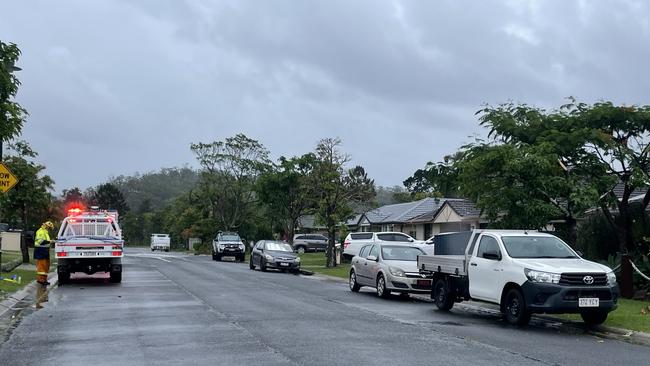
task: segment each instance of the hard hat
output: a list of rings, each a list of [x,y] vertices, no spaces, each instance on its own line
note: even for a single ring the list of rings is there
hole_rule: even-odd
[[[53,223],[50,221],[48,221],[46,222],[42,225],[48,229],[53,229],[54,227]]]

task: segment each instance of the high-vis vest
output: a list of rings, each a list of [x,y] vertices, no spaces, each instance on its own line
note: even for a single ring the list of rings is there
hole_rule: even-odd
[[[36,233],[35,237],[34,250],[34,259],[49,259],[49,245],[42,245],[44,241],[49,241],[50,239],[49,233],[47,229],[41,227]]]

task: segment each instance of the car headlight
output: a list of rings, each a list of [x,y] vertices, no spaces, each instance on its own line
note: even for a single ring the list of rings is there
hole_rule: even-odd
[[[389,267],[389,269],[390,273],[394,276],[400,277],[404,277],[406,276],[404,271],[402,269],[394,267]]]
[[[298,257],[296,257],[295,260],[296,263],[300,263],[301,259]]]
[[[265,255],[265,259],[268,261],[273,261],[274,259],[274,257],[270,255],[266,254],[268,255]]]
[[[607,281],[609,285],[614,285],[617,283],[617,279],[615,274],[612,270],[612,272],[607,273]]]
[[[246,247],[242,244],[239,244],[239,248],[240,250],[244,250],[245,248]]]
[[[224,244],[220,244],[219,247],[220,249],[224,249],[225,247],[225,245]]]
[[[528,279],[532,282],[541,283],[545,283],[558,284],[560,280],[561,276],[560,274],[545,272],[527,269],[525,269],[525,274]]]

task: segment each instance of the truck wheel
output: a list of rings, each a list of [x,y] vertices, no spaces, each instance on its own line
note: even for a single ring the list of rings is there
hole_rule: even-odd
[[[70,273],[68,272],[58,272],[58,282],[59,286],[69,283],[70,277]]]
[[[122,277],[122,272],[110,272],[110,282],[113,283],[121,283]]]
[[[306,248],[303,246],[299,246],[296,251],[300,254],[304,254],[306,252]]]
[[[390,292],[386,287],[386,282],[383,275],[379,275],[378,279],[377,280],[377,288],[376,286],[377,294],[378,296],[385,299],[390,297]]]
[[[588,312],[583,312],[582,311],[581,316],[584,322],[589,326],[601,325],[601,324],[605,322],[608,316],[608,313],[604,311],[590,311]]]
[[[443,279],[439,279],[435,284],[433,291],[433,298],[438,309],[443,311],[447,311],[451,310],[454,305],[454,297],[448,290],[446,281]]]
[[[519,289],[514,288],[509,290],[505,298],[504,314],[507,322],[512,325],[521,326],[526,326],[529,322],[532,314],[527,309],[523,295]]]
[[[212,252],[212,260],[216,261],[217,260],[217,256],[216,253]]]
[[[156,250],[153,248],[151,248],[151,252],[154,252]]]
[[[252,256],[249,261],[249,267],[251,270],[255,270],[256,267],[255,266],[253,262]]]
[[[356,279],[356,274],[354,270],[352,270],[350,271],[349,280],[349,286],[351,291],[353,292],[357,292],[359,291],[361,287],[358,283]]]

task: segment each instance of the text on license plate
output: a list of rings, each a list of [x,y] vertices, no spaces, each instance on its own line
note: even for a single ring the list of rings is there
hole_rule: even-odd
[[[429,286],[431,285],[431,281],[430,280],[422,279],[418,279],[417,281],[417,285],[420,286]]]
[[[599,307],[599,298],[579,298],[579,307]]]
[[[97,252],[91,251],[93,252],[87,251],[83,251],[85,252],[79,252],[79,255],[82,256],[99,256],[103,254],[102,252]]]
[[[289,266],[289,263],[280,263],[280,266]]]

